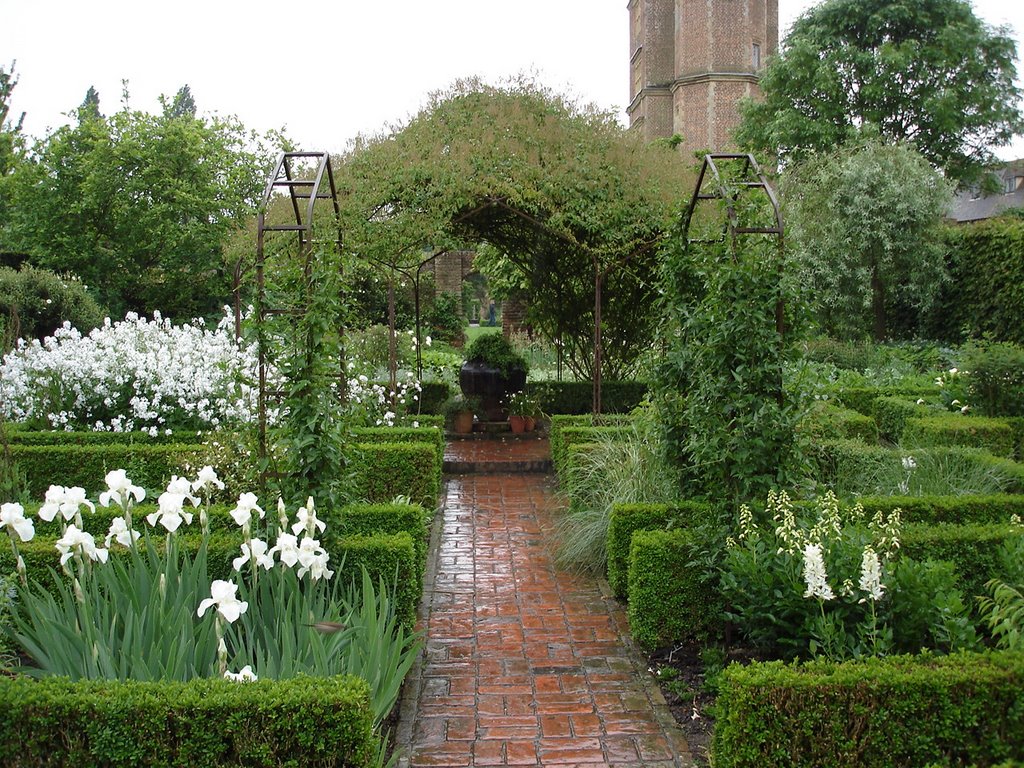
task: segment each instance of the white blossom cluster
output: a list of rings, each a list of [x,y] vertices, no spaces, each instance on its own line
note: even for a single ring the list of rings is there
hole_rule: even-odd
[[[156,313],[151,321],[130,312],[123,321],[112,323],[108,320],[85,336],[68,324],[43,341],[20,342],[17,348],[4,356],[0,371],[0,407],[10,421],[44,421],[53,429],[85,429],[120,432],[142,430],[154,435],[180,429],[198,430],[252,421],[256,410],[257,389],[251,384],[256,366],[255,347],[236,343],[228,314],[212,331],[200,320],[176,326]]]
[[[407,371],[398,375],[396,395],[393,404],[388,387],[384,383],[371,381],[366,374],[351,375],[347,383],[349,401],[348,406],[352,415],[361,420],[368,426],[395,426],[398,415],[394,408],[401,406],[399,410],[420,400],[421,384],[412,371]],[[358,361],[351,361],[348,365],[350,374],[357,369]]]

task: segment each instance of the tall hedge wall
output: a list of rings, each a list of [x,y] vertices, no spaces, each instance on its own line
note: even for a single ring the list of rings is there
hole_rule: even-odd
[[[953,342],[963,341],[965,337],[978,338],[988,335],[998,340],[1024,344],[1024,219],[999,218],[979,223],[951,228],[946,236],[949,247],[948,263],[952,279],[944,286],[935,310],[924,319],[922,331],[927,336]]]

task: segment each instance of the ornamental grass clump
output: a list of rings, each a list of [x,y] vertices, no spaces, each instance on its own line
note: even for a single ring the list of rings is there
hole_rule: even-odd
[[[172,680],[218,677],[239,681],[307,676],[361,675],[371,682],[371,703],[377,723],[385,718],[397,700],[398,689],[416,654],[419,641],[402,628],[386,589],[363,572],[361,580],[335,579],[330,556],[317,538],[326,530],[310,498],[292,520],[281,501],[276,515],[266,515],[254,494],[242,493],[230,514],[240,529],[239,556],[233,560],[234,578],[210,579],[208,566],[210,502],[221,482],[212,469],[204,466],[194,481],[175,477],[160,496],[157,511],[145,517],[146,529],[133,529],[133,509],[146,495],[120,469],[110,473],[99,503],[121,508],[102,544],[82,530],[82,511],[95,509],[79,490],[52,486],[39,516],[61,522],[62,532],[55,545],[60,552],[61,574],[53,570],[45,584],[27,580],[17,546],[34,538],[34,526],[19,504],[3,504],[0,521],[9,534],[22,579],[9,633],[33,662],[16,670],[36,677],[63,676],[73,679]],[[199,533],[189,533],[197,515]]]
[[[927,648],[944,651],[975,647],[977,640],[950,566],[942,563],[918,563],[899,555],[902,510],[868,517],[860,503],[844,510],[831,492],[817,499],[810,514],[800,515],[786,493],[770,493],[764,517],[772,523],[760,527],[748,506],[741,506],[738,530],[727,541],[721,582],[727,617],[746,640],[766,655],[787,659],[817,657],[838,660],[918,651]]]

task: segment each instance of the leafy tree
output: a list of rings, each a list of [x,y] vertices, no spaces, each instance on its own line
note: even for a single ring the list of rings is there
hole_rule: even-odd
[[[10,100],[17,82],[13,62],[9,71],[0,66],[0,180],[11,171],[22,142],[21,137],[21,131],[24,118],[24,113],[20,116],[17,122],[13,123],[9,120],[10,108]]]
[[[82,103],[77,110],[78,119],[80,123],[90,119],[102,119],[103,116],[100,111],[100,98],[98,92],[94,86],[90,86],[87,91]]]
[[[780,158],[797,160],[816,150],[829,150],[847,142],[868,126],[890,141],[912,141],[928,161],[959,182],[969,183],[979,178],[985,166],[994,159],[989,147],[1005,146],[1024,126],[1018,105],[1022,91],[1015,86],[1015,43],[1006,28],[991,29],[975,16],[968,0],[827,0],[803,14],[793,25],[781,54],[768,64],[761,79],[762,103],[747,102],[736,139],[747,148],[779,154]]]
[[[168,102],[165,98],[161,97],[161,102],[165,116],[170,118],[181,117],[195,119],[197,112],[197,106],[189,86],[186,84],[179,89],[172,101]]]
[[[98,113],[98,102],[87,99],[96,109],[87,118],[83,107],[78,124],[63,126],[36,144],[31,161],[21,164],[9,180],[10,214],[0,225],[0,247],[28,253],[34,265],[79,276],[116,315],[128,310],[150,312],[156,309],[175,317],[212,314],[231,298],[231,276],[223,261],[222,249],[229,235],[253,215],[265,182],[266,169],[282,138],[278,135],[258,136],[233,118],[154,115],[125,108],[106,118]]]
[[[810,290],[824,329],[840,337],[858,337],[870,332],[877,341],[889,335],[889,311],[898,304],[927,309],[946,276],[941,223],[951,201],[951,186],[912,146],[872,141],[816,157],[786,173],[783,189],[795,266],[800,282]]]

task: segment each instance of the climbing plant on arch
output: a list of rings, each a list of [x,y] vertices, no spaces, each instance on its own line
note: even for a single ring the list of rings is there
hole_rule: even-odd
[[[356,142],[338,173],[346,247],[359,256],[399,269],[414,269],[428,246],[432,253],[489,242],[496,257],[482,259],[481,268],[502,277],[507,290],[517,289],[529,294],[528,318],[534,328],[549,339],[565,341],[566,363],[575,374],[595,379],[595,410],[600,408],[600,378],[628,375],[640,352],[650,343],[657,318],[650,308],[656,295],[655,254],[687,183],[688,171],[668,146],[645,144],[640,136],[622,129],[611,114],[573,103],[525,79],[496,88],[471,79],[433,96],[425,108],[403,126],[384,135]]]

